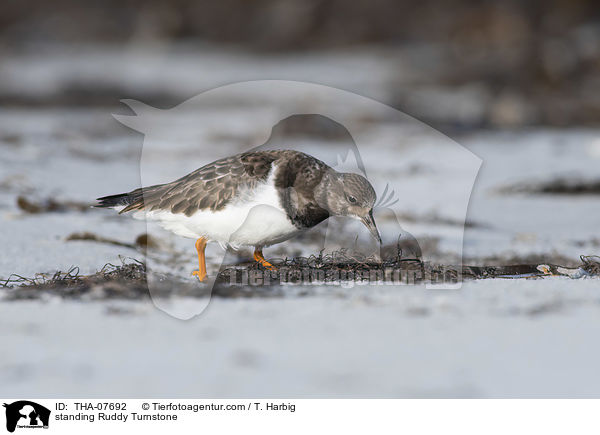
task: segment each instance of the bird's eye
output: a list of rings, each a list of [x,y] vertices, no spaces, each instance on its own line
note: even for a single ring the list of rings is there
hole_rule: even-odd
[[[351,196],[347,196],[348,201],[353,204],[356,203],[356,199],[355,198]]]

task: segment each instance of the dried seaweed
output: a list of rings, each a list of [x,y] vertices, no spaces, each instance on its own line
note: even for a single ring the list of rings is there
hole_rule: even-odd
[[[540,182],[526,182],[502,187],[497,191],[502,194],[518,194],[522,193],[527,194],[541,194],[564,195],[596,195],[600,194],[600,180],[596,179],[588,180],[576,178],[556,178],[558,179]]]
[[[561,270],[583,270],[582,276],[600,276],[600,256],[581,256],[581,264],[578,269],[566,269],[556,265],[547,265],[546,271],[537,264],[524,264],[497,266],[460,266],[436,265],[413,259],[403,259],[399,250],[397,258],[380,261],[373,257],[350,254],[346,249],[332,253],[282,259],[274,262],[276,270],[267,270],[257,263],[245,264],[225,268],[218,273],[214,287],[199,285],[192,281],[183,281],[173,277],[162,276],[152,281],[152,296],[163,297],[182,296],[201,297],[212,296],[229,298],[240,297],[281,297],[287,291],[277,284],[305,284],[362,282],[366,280],[371,282],[390,279],[404,283],[454,283],[464,279],[509,278],[515,279],[540,277],[560,274]],[[113,298],[141,300],[150,297],[145,264],[134,259],[121,259],[122,265],[107,264],[95,274],[81,276],[79,268],[73,267],[66,271],[52,274],[37,274],[33,279],[14,274],[7,279],[0,281],[0,288],[4,288],[3,295],[5,300],[37,299],[49,295],[73,299],[108,299]]]
[[[104,298],[117,297],[131,299],[137,299],[148,294],[145,264],[134,259],[129,262],[122,258],[122,265],[115,265],[108,263],[97,273],[90,275],[81,275],[78,267],[73,267],[65,272],[59,271],[51,275],[45,274],[37,274],[33,279],[14,274],[0,283],[0,287],[12,290],[5,293],[5,297],[10,300],[21,299],[36,299],[43,295],[56,295],[67,298],[80,298],[86,295],[92,295],[92,298]]]
[[[108,244],[135,249],[158,246],[158,242],[147,234],[141,234],[135,239],[134,243],[128,243],[100,236],[90,232],[83,232],[81,233],[73,233],[66,237],[65,241],[91,241],[101,243]]]
[[[91,204],[72,201],[60,201],[54,198],[49,198],[42,201],[37,201],[31,200],[22,195],[17,197],[17,207],[24,212],[30,214],[36,214],[54,212],[65,212],[72,211],[85,212],[91,210]]]
[[[600,276],[600,256],[580,256],[581,260],[583,264],[582,267],[587,273],[593,276]]]

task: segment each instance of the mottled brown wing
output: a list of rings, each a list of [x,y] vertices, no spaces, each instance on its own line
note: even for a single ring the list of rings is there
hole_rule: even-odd
[[[202,167],[183,177],[170,183],[139,189],[128,194],[132,201],[120,213],[135,210],[165,210],[190,216],[199,210],[208,210],[217,211],[223,209],[239,192],[241,188],[252,188],[267,179],[272,166],[272,162],[279,157],[279,151],[262,151],[245,153],[221,159]]]

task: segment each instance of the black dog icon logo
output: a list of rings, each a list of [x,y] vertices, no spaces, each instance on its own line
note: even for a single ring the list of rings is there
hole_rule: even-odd
[[[14,432],[17,425],[25,427],[42,427],[47,428],[49,423],[50,410],[34,402],[24,400],[2,405],[6,408],[6,427],[9,432]]]

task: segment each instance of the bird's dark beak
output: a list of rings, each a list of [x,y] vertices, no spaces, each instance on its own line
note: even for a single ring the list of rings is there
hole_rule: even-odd
[[[371,210],[368,214],[360,219],[363,224],[368,228],[371,233],[372,236],[382,245],[382,241],[380,235],[373,217],[373,211]]]

